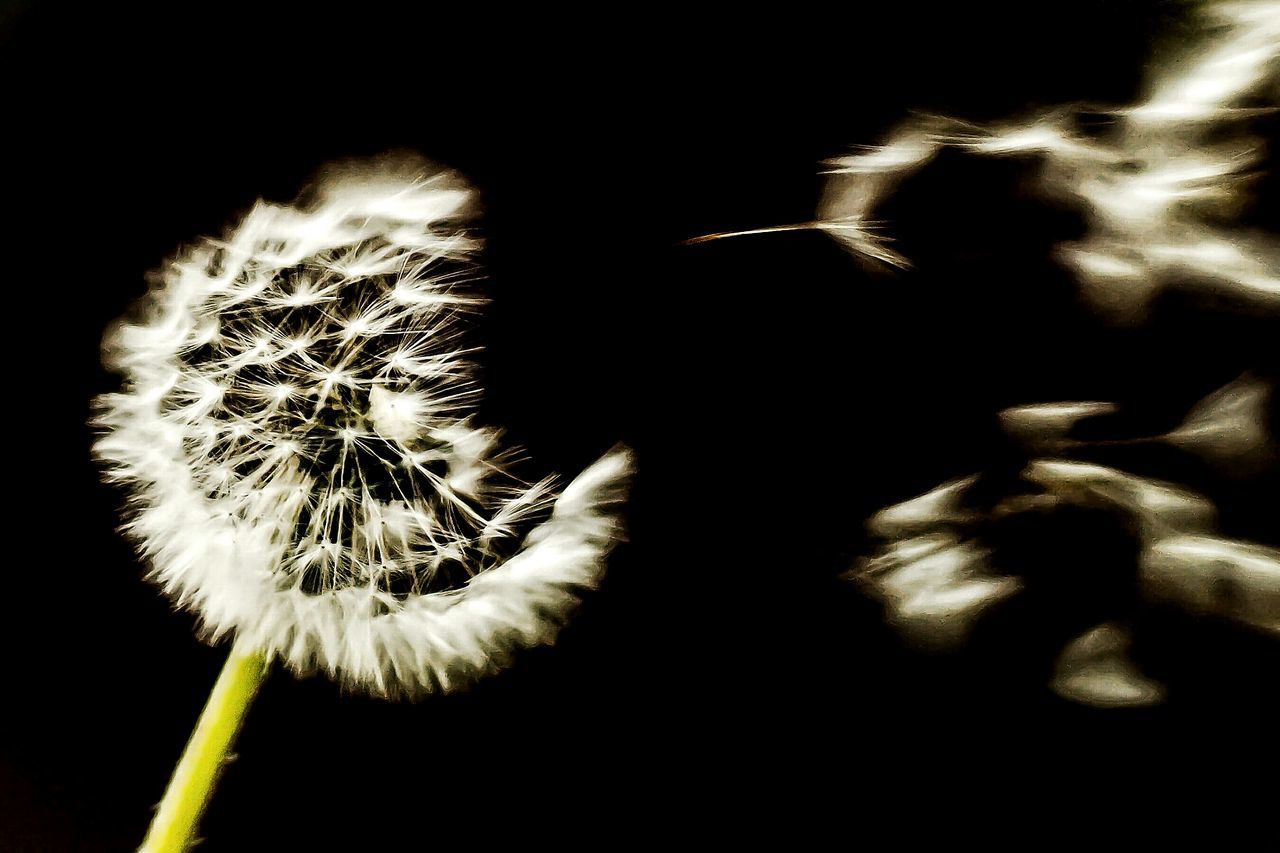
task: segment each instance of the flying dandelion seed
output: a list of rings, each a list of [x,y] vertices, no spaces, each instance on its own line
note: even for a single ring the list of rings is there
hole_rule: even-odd
[[[1069,436],[1079,422],[1115,411],[1116,407],[1111,403],[1092,401],[1072,401],[1067,402],[1038,404],[1014,407],[1002,411],[999,415],[1002,429],[1029,447],[1049,450],[1068,447],[1078,443]]]
[[[1071,434],[1081,422],[1117,413],[1118,407],[1112,403],[1089,401],[1068,401],[1011,407],[1001,412],[999,418],[1004,431],[1017,439],[1029,449],[1041,453],[1083,449],[1092,446],[1115,446],[1163,443],[1213,463],[1217,470],[1242,476],[1266,467],[1274,461],[1276,450],[1268,425],[1268,408],[1273,390],[1269,383],[1246,373],[1195,404],[1176,428],[1164,434],[1115,439],[1094,440],[1075,437]]]
[[[948,520],[939,517],[937,528],[930,533],[892,542],[857,568],[851,576],[884,603],[888,619],[906,638],[925,648],[950,651],[962,645],[983,613],[996,603],[1015,594],[1022,586],[1017,578],[1000,574],[990,566],[990,550],[950,532],[943,532]]]
[[[1216,536],[1187,534],[1178,534],[1160,538],[1147,544],[1141,559],[1142,582],[1152,596],[1173,602],[1195,612],[1233,620],[1280,637],[1280,550]]]
[[[1263,467],[1275,457],[1276,447],[1267,427],[1267,408],[1274,391],[1269,384],[1246,374],[1197,403],[1178,427],[1161,438],[1170,444],[1207,459],[1227,470],[1246,471]]]
[[[1171,530],[1211,530],[1216,521],[1217,509],[1208,498],[1175,484],[1137,476],[1107,466],[1061,459],[1038,459],[1031,462],[1022,474],[1026,480],[1065,500],[1083,505],[1098,505],[1131,518],[1145,536],[1154,537]]]
[[[1058,695],[1075,702],[1106,708],[1139,707],[1156,703],[1165,698],[1164,686],[1141,674],[1128,655],[1131,638],[1127,630],[1113,623],[1104,623],[1074,639],[1063,649],[1055,663],[1055,671],[1050,686]]]
[[[1216,292],[1267,309],[1280,308],[1280,244],[1231,225],[1242,186],[1264,157],[1261,142],[1248,136],[1247,121],[1259,112],[1255,105],[1273,95],[1280,55],[1280,4],[1269,2],[1209,3],[1203,10],[1208,32],[1198,45],[1162,64],[1151,83],[1147,99],[1136,106],[1108,111],[1113,121],[1102,133],[1085,132],[1081,119],[1089,110],[1062,109],[992,128],[934,116],[913,119],[895,131],[884,144],[828,161],[829,181],[815,222],[804,225],[829,233],[857,256],[904,268],[910,260],[885,247],[889,239],[874,211],[904,179],[924,168],[942,149],[953,148],[984,156],[1032,156],[1044,163],[1042,183],[1047,194],[1080,207],[1089,227],[1084,239],[1058,247],[1059,260],[1074,271],[1090,303],[1120,321],[1140,318],[1155,295],[1171,284]]]
[[[1011,484],[1007,493],[988,501],[973,493],[981,475],[949,481],[920,496],[880,510],[866,524],[880,546],[848,576],[883,604],[886,621],[911,643],[929,651],[953,651],[962,647],[989,608],[1020,594],[1029,584],[1000,564],[999,549],[983,544],[999,538],[998,523],[1012,515],[1053,513],[1071,507],[1102,510],[1121,520],[1140,540],[1133,582],[1144,601],[1169,604],[1187,613],[1216,617],[1253,632],[1280,637],[1280,556],[1276,549],[1220,536],[1217,506],[1208,497],[1181,485],[1140,476],[1104,465],[1066,458],[1032,458],[1023,469],[1021,486]],[[1106,708],[1135,707],[1161,702],[1167,691],[1143,673],[1129,657],[1130,629],[1109,621],[1068,641],[1059,653],[1050,689],[1067,700]],[[1270,446],[1264,402],[1270,397],[1270,385],[1246,375],[1194,405],[1180,427],[1167,434],[1144,439],[1184,448],[1186,435],[1199,439],[1189,449],[1203,452],[1202,443],[1211,447],[1210,459],[1258,460],[1258,448]],[[1079,419],[1117,412],[1114,403],[1063,402],[1015,407],[1001,413],[1002,426],[1032,451],[1081,449],[1113,442],[1072,440],[1065,435]]]
[[[124,377],[123,390],[99,399],[97,452],[111,478],[129,490],[127,530],[151,564],[152,575],[179,606],[196,612],[210,640],[228,635],[301,673],[323,670],[350,687],[379,694],[412,696],[454,688],[505,664],[516,649],[551,641],[583,589],[596,586],[620,527],[616,510],[632,467],[627,450],[613,450],[558,492],[551,478],[527,484],[510,473],[518,451],[501,449],[499,432],[475,422],[477,394],[464,322],[482,303],[472,288],[478,244],[466,229],[473,194],[456,176],[412,164],[348,169],[321,182],[307,208],[258,203],[225,240],[205,242],[168,265],[136,317],[122,322],[106,339],[107,362]]]
[[[905,640],[924,650],[950,652],[962,648],[988,609],[1023,592],[1024,580],[1003,566],[986,542],[997,535],[995,523],[1011,514],[1051,512],[1063,507],[1102,507],[1131,522],[1138,531],[1142,546],[1135,581],[1142,597],[1151,602],[1165,602],[1193,614],[1209,615],[1280,638],[1280,560],[1275,549],[1221,537],[1214,532],[1214,505],[1201,495],[1102,466],[1058,460],[1034,460],[1025,477],[1044,492],[1008,495],[986,511],[959,505],[955,482],[878,514],[869,525],[881,544],[871,557],[861,560],[848,577],[882,603],[886,620]],[[1165,694],[1163,687],[1142,674],[1128,657],[1129,631],[1108,623],[1068,642],[1061,650],[1050,687],[1065,699],[1101,707],[1132,707],[1160,702]],[[884,519],[905,513],[911,517],[911,527],[885,525]]]
[[[822,230],[865,259],[905,268],[910,260],[886,248],[887,236],[874,214],[902,181],[924,168],[947,147],[989,157],[1025,156],[1042,163],[1041,182],[1047,194],[1081,208],[1087,229],[1083,239],[1057,248],[1057,257],[1074,272],[1088,301],[1115,320],[1140,320],[1154,297],[1167,286],[1198,288],[1265,309],[1280,308],[1280,243],[1235,225],[1246,181],[1262,160],[1262,143],[1250,137],[1247,123],[1274,92],[1280,66],[1280,2],[1217,3],[1202,8],[1203,38],[1156,70],[1143,103],[1110,111],[1103,129],[1086,128],[1084,109],[1062,108],[1001,126],[981,127],[942,117],[916,117],[892,132],[884,144],[829,161],[827,188],[815,222],[802,225]],[[1274,463],[1274,443],[1268,429],[1272,384],[1248,373],[1191,407],[1178,427],[1160,435],[1085,439],[1075,433],[1085,420],[1094,432],[1121,408],[1105,401],[1069,401],[1013,406],[1000,413],[1001,427],[1029,453],[1020,482],[992,502],[972,495],[979,476],[943,484],[924,495],[878,512],[867,523],[879,546],[850,576],[884,605],[885,619],[918,646],[950,650],[962,645],[987,609],[1033,585],[1000,566],[1000,549],[986,547],[1005,517],[1071,508],[1102,511],[1120,520],[1139,542],[1133,580],[1142,599],[1225,620],[1247,631],[1271,636],[1280,631],[1280,566],[1274,549],[1221,536],[1215,501],[1189,488],[1069,456],[1096,448],[1159,443],[1210,463],[1217,470],[1245,480]],[[1049,686],[1064,699],[1102,707],[1130,707],[1158,703],[1166,693],[1128,658],[1132,632],[1120,614],[1065,642]]]

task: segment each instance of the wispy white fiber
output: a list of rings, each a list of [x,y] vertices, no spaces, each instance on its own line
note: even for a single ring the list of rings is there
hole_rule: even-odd
[[[1089,228],[1082,240],[1060,246],[1059,259],[1076,273],[1085,294],[1097,307],[1122,320],[1140,318],[1152,297],[1171,283],[1216,291],[1268,308],[1280,308],[1280,243],[1231,224],[1241,197],[1241,187],[1263,161],[1262,143],[1248,135],[1247,120],[1257,113],[1250,98],[1275,101],[1280,53],[1280,2],[1213,2],[1203,6],[1204,37],[1181,53],[1160,58],[1143,102],[1113,111],[1103,132],[1085,131],[1080,118],[1098,111],[1067,107],[1000,126],[980,127],[939,117],[915,118],[891,133],[885,144],[828,162],[831,177],[814,227],[829,232],[857,255],[904,267],[909,260],[890,250],[874,211],[902,179],[922,168],[943,148],[951,147],[986,156],[1030,155],[1042,160],[1044,190],[1081,208]]]
[[[314,188],[315,202],[303,207],[258,203],[224,240],[207,240],[169,263],[141,306],[106,336],[106,360],[123,378],[122,390],[98,400],[96,454],[128,493],[128,531],[150,563],[152,576],[179,605],[195,612],[210,639],[232,634],[301,672],[324,671],[350,686],[380,694],[411,695],[452,688],[504,665],[516,649],[550,642],[584,590],[596,586],[621,527],[617,512],[632,468],[629,451],[614,449],[558,492],[552,479],[527,484],[508,472],[517,452],[501,450],[500,434],[475,420],[478,390],[472,375],[464,321],[482,303],[472,288],[478,244],[468,230],[472,193],[456,176],[409,162],[335,171]]]

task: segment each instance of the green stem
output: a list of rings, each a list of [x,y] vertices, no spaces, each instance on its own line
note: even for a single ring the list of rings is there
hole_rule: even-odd
[[[248,709],[267,671],[267,661],[259,652],[241,648],[238,643],[232,649],[165,792],[139,853],[183,853],[194,843],[197,826]]]

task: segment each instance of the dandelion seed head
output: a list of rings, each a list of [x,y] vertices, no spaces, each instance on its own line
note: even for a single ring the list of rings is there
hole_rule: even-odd
[[[181,604],[197,611],[211,637],[234,631],[303,672],[319,668],[374,692],[411,694],[453,686],[502,664],[515,648],[549,641],[574,599],[572,589],[594,585],[618,528],[613,509],[630,468],[626,451],[615,451],[590,470],[595,486],[558,502],[549,480],[532,486],[510,473],[518,452],[499,450],[499,431],[476,424],[477,387],[466,338],[467,320],[483,301],[474,293],[476,241],[470,230],[471,193],[455,175],[408,164],[333,173],[313,188],[313,204],[293,207],[259,203],[223,241],[208,241],[170,263],[148,297],[141,320],[121,322],[103,344],[108,364],[125,377],[123,390],[99,400],[97,452],[111,477],[131,489],[131,532],[151,560],[155,577]]]

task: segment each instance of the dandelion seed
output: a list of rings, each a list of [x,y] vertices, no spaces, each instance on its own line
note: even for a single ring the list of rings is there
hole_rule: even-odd
[[[1267,405],[1273,391],[1268,383],[1246,375],[1210,395],[1194,406],[1180,426],[1166,435],[1165,440],[1179,447],[1207,458],[1223,466],[1235,468],[1252,468],[1272,454],[1274,449],[1267,427]]]
[[[978,480],[975,476],[948,482],[920,496],[880,511],[868,523],[868,530],[886,541],[875,555],[861,562],[849,576],[885,604],[887,620],[905,637],[921,647],[948,651],[959,647],[971,632],[978,618],[991,606],[1017,592],[1021,583],[1015,578],[998,574],[990,565],[990,551],[956,531],[955,527],[974,520],[974,513],[963,506],[963,498]]]
[[[972,516],[961,506],[964,495],[979,479],[974,476],[947,482],[924,494],[882,510],[872,517],[868,523],[868,529],[877,536],[884,538],[896,538],[934,528],[946,523],[961,523]]]
[[[1071,501],[1082,504],[1097,503],[1110,507],[1139,522],[1143,536],[1150,539],[1176,531],[1186,532],[1212,530],[1218,512],[1213,502],[1191,490],[1174,484],[1142,477],[1097,464],[1064,460],[1044,459],[1031,462],[1023,472],[1025,479]]]
[[[1109,402],[1076,402],[1046,403],[1008,408],[999,414],[1000,422],[1005,431],[1033,448],[1040,449],[1053,449],[1068,446],[1074,442],[1069,437],[1070,432],[1079,422],[1092,417],[1114,413],[1117,407]]]
[[[1162,702],[1165,692],[1163,686],[1142,674],[1127,654],[1131,640],[1128,631],[1113,623],[1104,623],[1076,638],[1066,645],[1057,658],[1051,688],[1063,698],[1080,703],[1104,708],[1141,707]]]
[[[1216,536],[1200,535],[1173,535],[1150,543],[1144,550],[1141,561],[1141,579],[1148,593],[1156,598],[1173,602],[1193,612],[1221,616],[1280,636],[1280,550]]]
[[[1187,611],[1214,616],[1269,633],[1280,634],[1280,551],[1220,536],[1215,531],[1216,506],[1205,497],[1188,489],[1097,464],[1061,459],[1038,459],[1026,466],[1024,479],[1044,492],[1027,494],[1014,493],[994,501],[988,511],[977,506],[961,509],[960,499],[977,477],[946,483],[916,499],[883,510],[868,524],[873,533],[887,539],[872,556],[862,560],[848,576],[885,605],[885,618],[904,638],[926,649],[953,650],[962,646],[985,610],[1019,593],[1025,585],[1020,577],[1002,572],[993,561],[998,550],[977,543],[992,535],[994,522],[1012,515],[1071,506],[1102,507],[1136,523],[1141,549],[1137,580],[1138,590],[1146,600],[1170,602]],[[1142,674],[1127,656],[1129,632],[1108,622],[1068,642],[1059,653],[1050,687],[1065,699],[1101,707],[1133,707],[1162,701],[1165,688]],[[1072,415],[1081,410],[1068,404],[1063,410]]]
[[[1115,439],[1074,439],[1069,435],[1079,421],[1119,411],[1112,403],[1078,401],[1034,404],[1006,409],[999,416],[1005,432],[1021,440],[1029,449],[1039,452],[1055,452],[1089,446],[1116,446],[1165,442],[1213,462],[1221,469],[1245,475],[1269,464],[1275,451],[1267,422],[1272,389],[1270,384],[1247,374],[1196,403],[1176,429],[1164,434]]]
[[[982,156],[1035,156],[1044,163],[1043,184],[1047,194],[1080,205],[1090,227],[1084,239],[1060,246],[1057,255],[1076,275],[1088,300],[1120,321],[1140,318],[1153,297],[1170,284],[1215,290],[1270,309],[1280,308],[1280,247],[1270,240],[1225,227],[1238,204],[1241,186],[1262,158],[1261,145],[1248,137],[1243,123],[1258,112],[1241,105],[1274,83],[1280,63],[1280,4],[1216,2],[1200,10],[1211,34],[1157,67],[1147,99],[1136,106],[1112,111],[1113,124],[1099,134],[1086,134],[1077,127],[1085,109],[1062,108],[1021,121],[985,128],[939,117],[914,118],[893,132],[883,145],[828,162],[830,178],[813,228],[827,232],[857,256],[905,268],[910,260],[886,248],[887,234],[871,228],[876,209],[902,181],[922,168],[948,146]]]
[[[891,544],[884,552],[868,560],[853,574],[853,578],[871,590],[886,606],[888,620],[908,639],[923,647],[944,650],[958,648],[968,636],[978,618],[992,605],[1018,591],[1020,583],[1016,578],[996,575],[989,565],[990,551],[952,534],[933,534]]]
[[[827,232],[858,256],[905,268],[910,261],[892,251],[875,211],[901,183],[949,147],[980,156],[1035,158],[1046,194],[1079,207],[1087,228],[1082,239],[1056,247],[1055,258],[1075,273],[1086,299],[1118,321],[1140,319],[1154,298],[1167,287],[1195,288],[1269,309],[1280,309],[1280,243],[1236,226],[1246,183],[1263,159],[1261,143],[1249,137],[1247,122],[1259,113],[1256,97],[1271,97],[1280,71],[1280,2],[1210,2],[1196,10],[1206,24],[1203,38],[1157,67],[1143,102],[1110,112],[1105,127],[1085,121],[1096,109],[1064,108],[987,128],[939,117],[912,118],[890,134],[886,144],[828,162],[826,190],[815,221],[778,230],[808,227]],[[984,609],[1019,592],[1024,579],[1001,573],[1000,525],[1010,517],[1073,507],[1107,511],[1135,533],[1140,554],[1136,583],[1140,596],[1271,633],[1280,633],[1280,555],[1273,549],[1223,537],[1216,530],[1217,508],[1209,498],[1191,489],[1099,464],[1064,458],[1030,458],[1021,485],[984,502],[967,493],[978,477],[946,483],[915,499],[879,511],[867,522],[880,547],[849,575],[884,604],[886,621],[920,645],[951,649],[963,644]],[[1197,404],[1178,427],[1164,435],[1088,440],[1071,435],[1080,421],[1118,411],[1111,402],[1045,402],[1001,411],[1001,427],[1034,455],[1052,456],[1105,446],[1166,443],[1242,473],[1270,463],[1274,449],[1267,423],[1270,386],[1248,374]],[[1106,622],[1064,643],[1049,687],[1066,699],[1100,707],[1135,707],[1161,702],[1165,688],[1142,673],[1128,656],[1130,633],[1117,622]]]

